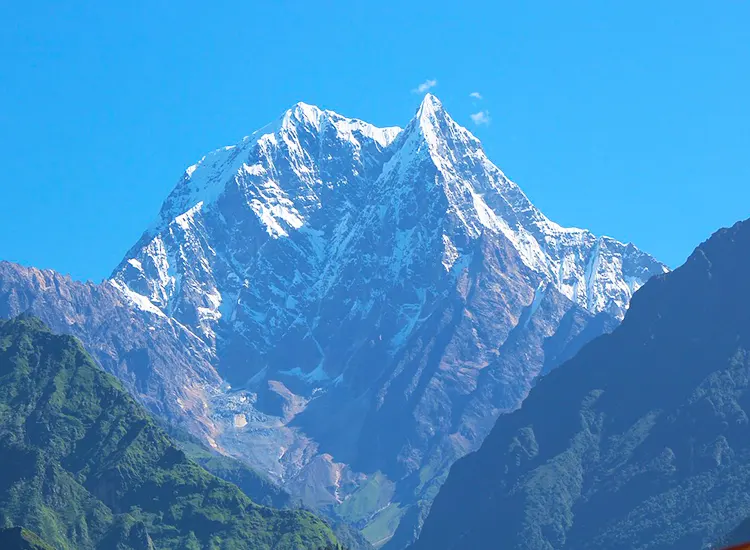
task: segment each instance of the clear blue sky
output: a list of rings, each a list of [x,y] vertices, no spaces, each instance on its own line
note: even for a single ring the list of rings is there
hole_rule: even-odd
[[[209,150],[233,142],[270,121],[298,99],[382,125],[405,125],[421,100],[412,90],[424,80],[437,79],[434,92],[458,121],[473,129],[491,157],[553,220],[632,242],[673,266],[680,264],[695,246],[717,228],[750,215],[750,2],[740,0],[635,2],[454,2],[450,1],[310,2],[146,2],[39,2],[5,2],[0,12],[0,147],[1,175],[0,258],[96,280],[105,278],[154,217],[183,170]],[[491,124],[476,126],[469,115],[487,109]],[[474,91],[482,93],[481,102],[468,97]]]

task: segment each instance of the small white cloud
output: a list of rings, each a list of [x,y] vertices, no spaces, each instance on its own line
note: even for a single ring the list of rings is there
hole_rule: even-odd
[[[424,82],[418,85],[417,88],[413,89],[412,92],[421,94],[426,92],[437,85],[437,79],[429,79]]]
[[[470,115],[470,116],[475,125],[489,125],[491,121],[488,110],[483,110],[476,113]]]
[[[472,98],[479,100],[483,99],[483,96],[478,92],[473,92],[468,95]]]

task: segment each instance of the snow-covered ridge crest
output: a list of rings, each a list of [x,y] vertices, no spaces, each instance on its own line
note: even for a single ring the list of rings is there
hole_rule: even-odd
[[[243,286],[254,284],[250,276],[265,256],[258,256],[266,240],[295,236],[295,254],[316,268],[308,274],[307,288],[314,288],[316,299],[332,289],[348,263],[357,259],[362,234],[378,240],[378,227],[387,211],[398,226],[418,222],[418,227],[396,234],[397,249],[387,261],[391,278],[398,278],[419,255],[429,253],[425,239],[435,239],[442,271],[451,272],[468,252],[470,242],[498,234],[510,241],[525,265],[546,278],[566,296],[591,312],[607,311],[616,317],[623,316],[633,292],[655,273],[665,272],[664,266],[635,247],[576,228],[564,228],[550,220],[535,207],[519,187],[488,159],[477,137],[452,119],[436,96],[427,93],[415,115],[402,132],[398,127],[382,128],[304,103],[297,103],[274,122],[231,146],[214,150],[188,169],[163,205],[157,222],[137,243],[114,274],[120,286],[143,297],[162,310],[185,315],[184,321],[212,340],[223,309],[237,310],[226,302],[226,296],[238,296]],[[278,292],[299,301],[291,287],[279,287]],[[283,284],[299,284],[299,277]]]
[[[315,172],[307,149],[311,144],[309,140],[302,144],[299,138],[312,136],[314,140],[332,139],[352,145],[356,157],[363,154],[362,149],[374,144],[381,149],[386,148],[402,130],[398,127],[380,127],[305,103],[299,102],[289,109],[275,122],[265,126],[249,135],[236,144],[219,148],[206,155],[195,164],[187,168],[182,178],[166,200],[157,219],[148,231],[155,233],[161,230],[179,215],[186,212],[201,202],[207,206],[218,200],[228,186],[238,183],[246,175],[271,180],[274,166],[273,155],[279,149],[286,149],[292,162],[297,168],[302,179],[315,180]],[[270,193],[272,202],[283,203],[288,196],[285,190]],[[274,210],[287,214],[277,206],[266,208],[259,205],[256,209],[261,217]],[[308,183],[326,184],[321,180]]]
[[[327,125],[332,125],[343,139],[359,143],[356,136],[360,135],[373,140],[381,146],[386,147],[392,142],[402,129],[398,127],[387,127],[381,128],[357,119],[345,117],[333,111],[320,109],[319,107],[302,102],[299,102],[287,110],[281,118],[280,127],[293,127],[300,123],[312,125],[319,133]]]
[[[452,228],[472,241],[486,234],[498,233],[509,239],[527,266],[543,275],[571,300],[595,313],[606,311],[619,318],[623,316],[632,295],[652,274],[666,272],[666,267],[630,244],[624,244],[608,237],[597,237],[585,229],[563,227],[549,219],[535,207],[522,190],[488,159],[477,137],[453,120],[435,96],[427,94],[413,119],[395,141],[392,147],[397,150],[385,166],[377,185],[381,188],[380,201],[392,204],[394,211],[404,211],[402,205],[409,195],[420,192],[411,182],[425,180],[434,182],[433,189],[425,199],[443,212],[445,220],[452,220]],[[461,251],[450,253],[456,259]]]

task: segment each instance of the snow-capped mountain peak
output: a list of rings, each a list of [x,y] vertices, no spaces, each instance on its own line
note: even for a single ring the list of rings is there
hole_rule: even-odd
[[[428,92],[424,97],[418,109],[416,118],[420,123],[422,125],[433,123],[441,117],[447,116],[447,113],[439,99],[434,95]]]
[[[444,227],[445,257],[452,257],[451,266],[462,253],[455,243],[479,238],[482,234],[499,234],[510,240],[526,266],[541,274],[570,299],[595,313],[606,310],[618,318],[622,317],[632,294],[652,273],[663,273],[667,269],[660,263],[631,245],[625,245],[607,237],[598,238],[583,229],[563,227],[551,221],[537,209],[520,188],[488,159],[477,137],[454,121],[434,95],[427,94],[414,117],[391,146],[395,154],[386,164],[376,186],[381,190],[377,203],[389,204],[399,220],[410,209],[403,206],[409,202],[430,206],[435,224],[449,223]],[[414,182],[426,182],[427,189],[415,187]],[[600,254],[609,255],[608,261],[601,261]]]
[[[234,281],[245,280],[250,250],[259,250],[265,238],[285,238],[307,226],[305,244],[320,262],[325,249],[333,251],[327,262],[347,257],[346,246],[354,242],[348,234],[356,227],[361,234],[367,233],[368,209],[380,218],[390,209],[395,225],[406,227],[404,219],[418,220],[425,234],[410,233],[409,239],[435,240],[435,249],[442,250],[442,266],[449,271],[460,259],[468,242],[484,235],[500,234],[511,242],[526,266],[539,273],[573,301],[595,313],[606,310],[621,318],[632,294],[652,273],[664,271],[663,266],[638,250],[610,239],[598,239],[585,230],[563,228],[547,219],[487,157],[478,139],[452,119],[436,96],[427,93],[415,115],[403,131],[396,127],[382,128],[301,102],[284,112],[278,120],[232,145],[214,151],[189,168],[165,202],[156,223],[147,231],[113,275],[118,284],[168,312],[184,310],[173,301],[190,289],[190,311],[185,319],[202,319],[200,332],[213,337],[212,325],[219,321],[224,286],[237,287],[237,282],[216,282],[217,262],[227,265],[218,269]],[[403,234],[393,237],[411,245],[398,253],[403,261],[422,251]],[[342,268],[329,264],[321,273],[337,273]],[[320,288],[329,288],[333,279],[328,279]]]
[[[489,160],[478,139],[454,120],[435,96],[428,94],[404,129],[382,128],[301,102],[291,107],[274,122],[231,146],[216,150],[188,169],[163,205],[157,223],[145,233],[114,272],[111,287],[141,311],[175,323],[202,341],[221,376],[239,390],[220,395],[207,413],[227,432],[216,436],[219,444],[277,474],[291,488],[305,495],[318,471],[337,472],[335,481],[314,490],[326,506],[337,506],[373,471],[383,472],[397,495],[423,487],[395,508],[402,511],[428,496],[453,459],[477,447],[499,412],[516,407],[538,374],[552,367],[574,347],[607,329],[624,312],[634,291],[651,276],[665,271],[664,265],[631,245],[552,222]],[[356,521],[371,522],[381,511],[380,503]],[[343,471],[360,472],[342,481]],[[331,455],[349,466],[332,465]]]
[[[379,162],[371,157],[380,157],[383,151],[398,135],[401,129],[397,127],[380,128],[357,119],[350,118],[299,101],[276,121],[245,137],[236,144],[218,149],[206,155],[197,163],[187,168],[181,180],[163,204],[159,217],[150,230],[151,234],[156,234],[177,218],[201,204],[204,209],[226,193],[227,189],[236,186],[250,187],[258,185],[271,191],[273,187],[281,186],[278,192],[272,192],[270,211],[276,210],[279,203],[302,201],[304,205],[303,210],[318,206],[319,198],[313,188],[321,186],[332,186],[338,183],[326,179],[325,168],[330,161],[341,162],[335,155],[337,149],[344,148],[350,161],[367,169]],[[280,171],[290,167],[296,178],[304,183],[303,196],[290,196],[298,191],[296,182],[292,182],[292,189],[285,189],[284,182],[276,181]],[[288,230],[274,227],[270,232],[282,236]],[[355,178],[365,170],[356,170]],[[269,195],[264,192],[250,194]]]
[[[441,165],[448,161],[469,153],[481,151],[481,145],[479,141],[470,131],[456,123],[443,106],[439,99],[429,92],[424,98],[419,107],[415,116],[406,128],[401,139],[408,151],[411,140],[411,147],[425,146],[435,162]]]

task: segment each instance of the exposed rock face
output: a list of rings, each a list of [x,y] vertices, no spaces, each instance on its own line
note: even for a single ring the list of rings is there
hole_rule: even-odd
[[[156,311],[135,307],[130,299],[108,282],[100,285],[74,281],[51,270],[40,270],[0,261],[0,318],[11,318],[25,312],[40,318],[56,332],[74,335],[84,342],[87,349],[106,370],[121,379],[129,390],[154,413],[180,424],[205,437],[214,432],[215,428],[205,412],[210,396],[221,386],[221,379],[212,364],[212,353],[205,343],[180,324]]]
[[[164,406],[177,415],[182,376],[197,375],[205,410],[189,410],[209,431],[218,447],[270,473],[298,498],[359,525],[371,541],[400,548],[412,540],[452,461],[477,448],[500,413],[517,408],[536,378],[572,355],[582,344],[613,327],[626,310],[631,294],[652,275],[666,271],[663,265],[634,247],[550,222],[486,156],[475,136],[454,122],[434,96],[428,95],[406,129],[380,128],[300,103],[279,120],[233,146],[215,151],[187,170],[155,221],[102,287],[76,285],[69,298],[47,298],[55,305],[44,319],[62,330],[66,310],[82,316],[89,306],[77,292],[118,304],[100,323],[84,322],[76,334],[91,347],[109,347],[126,318],[137,342],[145,340],[142,329],[169,351],[150,356],[152,384],[141,396],[147,401],[162,386]],[[108,370],[133,379],[138,366],[115,349]],[[184,340],[192,347],[180,356],[172,346]],[[152,366],[175,351],[160,370]]]
[[[613,332],[585,346],[572,360],[539,381],[518,411],[501,417],[479,451],[457,461],[436,500],[414,550],[469,549],[657,549],[712,548],[721,539],[736,542],[747,538],[750,509],[750,421],[750,284],[746,281],[750,263],[750,220],[720,231],[696,249],[684,266],[648,282],[635,296],[623,323]]]

